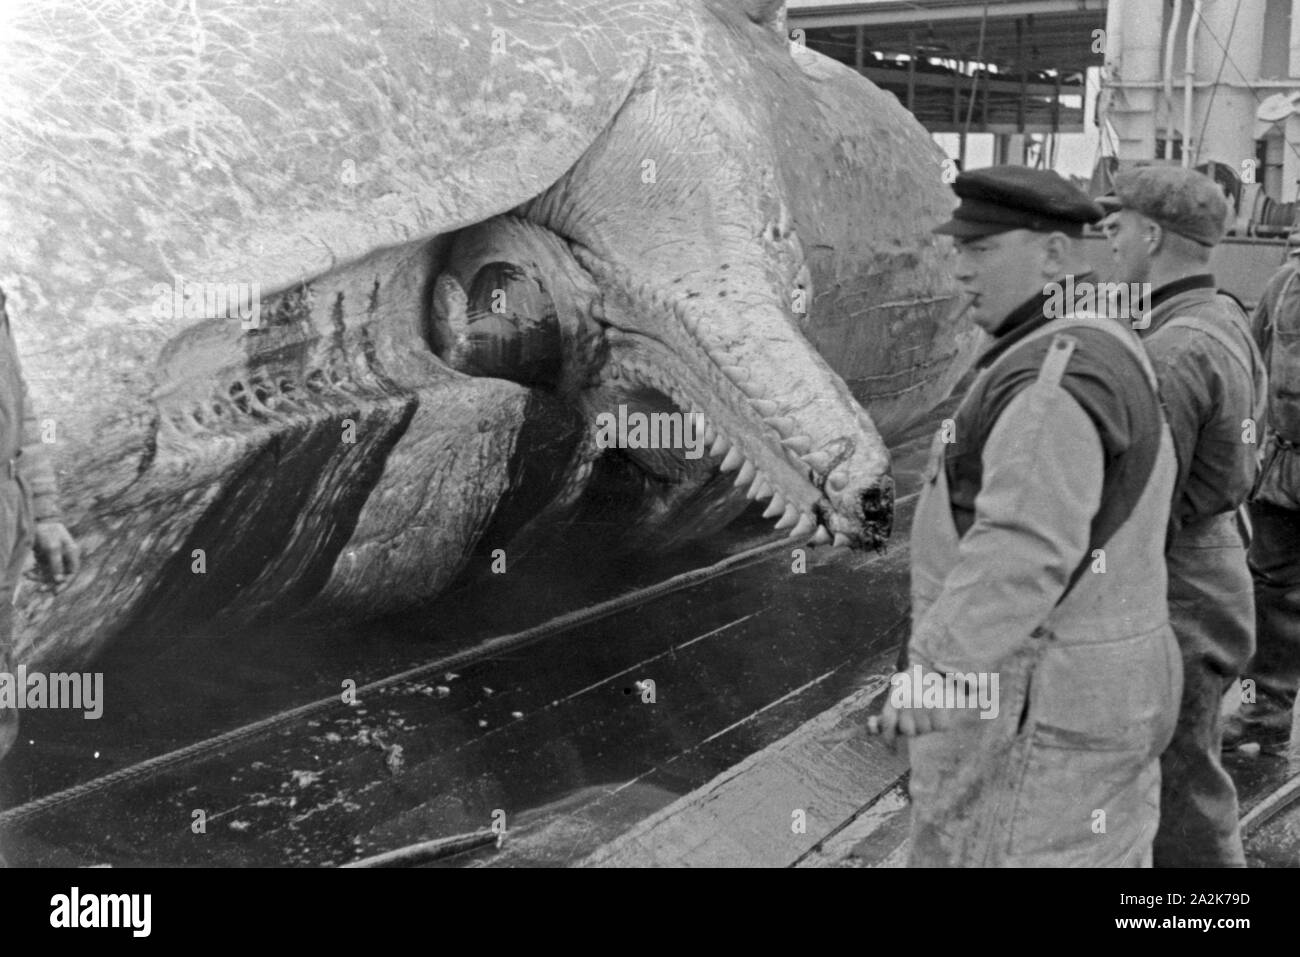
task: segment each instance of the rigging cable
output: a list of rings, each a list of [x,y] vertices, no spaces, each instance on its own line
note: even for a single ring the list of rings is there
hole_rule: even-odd
[[[973,69],[970,100],[962,136],[963,146],[967,141],[970,130],[976,98],[978,79],[978,72]],[[988,0],[986,0],[983,10],[976,56],[976,62],[982,65],[985,34],[988,15]]]
[[[1227,49],[1214,32],[1202,14],[1201,21],[1206,33],[1213,39],[1223,53],[1226,61],[1231,63],[1256,101],[1257,105],[1263,102],[1254,86],[1231,56]],[[1296,156],[1300,159],[1300,149],[1284,135],[1282,139]]]
[[[1222,47],[1223,53],[1218,71],[1211,89],[1211,95],[1205,111],[1202,124],[1196,139],[1195,153],[1193,158],[1192,165],[1197,165],[1201,152],[1204,134],[1213,108],[1218,86],[1228,59],[1227,49],[1230,45],[1234,34],[1240,8],[1241,0],[1237,0],[1225,46]],[[1201,14],[1202,24],[1209,30],[1203,14]],[[1241,74],[1240,68],[1237,73]]]

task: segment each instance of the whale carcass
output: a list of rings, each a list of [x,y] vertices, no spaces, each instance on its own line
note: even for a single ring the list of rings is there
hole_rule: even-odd
[[[412,607],[443,591],[474,556],[562,526],[598,502],[614,533],[643,548],[667,549],[714,532],[758,498],[775,524],[800,539],[872,547],[888,534],[893,505],[887,442],[946,395],[969,361],[976,340],[957,329],[947,263],[927,231],[951,206],[939,149],[897,101],[849,69],[787,40],[781,4],[751,0],[503,0],[59,3],[11,7],[0,44],[7,98],[0,114],[0,214],[7,232],[0,272],[35,401],[48,421],[69,524],[85,549],[83,573],[59,595],[31,581],[20,592],[20,658],[82,662],[116,635],[170,627],[184,615],[252,620],[294,613],[366,617]],[[593,424],[618,411],[696,414],[711,454],[692,459],[673,449],[605,448]]]

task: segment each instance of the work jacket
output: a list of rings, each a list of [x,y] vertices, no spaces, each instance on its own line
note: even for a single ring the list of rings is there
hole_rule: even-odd
[[[1253,317],[1252,336],[1265,361],[1269,379],[1267,431],[1263,445],[1262,467],[1252,499],[1284,508],[1300,509],[1300,258],[1292,257],[1267,283]]]
[[[1091,548],[1108,472],[1120,462],[1106,453],[1101,427],[1062,384],[1079,342],[1097,358],[1134,369],[1118,397],[1123,415],[1135,419],[1156,406],[1156,385],[1151,367],[1131,331],[1109,319],[1070,317],[1036,327],[979,372],[960,409],[990,393],[981,389],[1021,352],[1051,343],[1036,377],[1007,403],[981,450],[983,469],[972,518],[964,533],[958,529],[945,461],[950,435],[936,435],[911,535],[913,631],[909,645],[910,663],[944,674],[998,675],[998,714],[990,720],[965,711],[951,729],[918,736],[909,742],[913,809],[911,864],[922,866],[1149,866],[1159,798],[1159,756],[1172,736],[1181,688],[1181,665],[1166,611],[1163,547],[1175,466],[1170,433],[1156,411],[1151,456],[1131,491],[1131,506],[1100,548]]]
[[[1154,291],[1148,326],[1139,332],[1155,370],[1178,459],[1178,474],[1172,506],[1167,556],[1171,621],[1185,655],[1207,658],[1225,678],[1240,674],[1254,650],[1254,598],[1239,510],[1256,480],[1267,385],[1264,363],[1251,338],[1248,319],[1234,300],[1217,292],[1212,275],[1181,279]]]

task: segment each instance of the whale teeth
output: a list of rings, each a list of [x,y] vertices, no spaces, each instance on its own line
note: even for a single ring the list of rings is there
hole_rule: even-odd
[[[728,472],[740,467],[745,461],[744,455],[737,446],[733,446],[729,450],[720,467],[721,471]]]
[[[776,523],[775,528],[779,530],[794,526],[798,520],[799,510],[794,504],[789,504],[786,509],[781,519]]]
[[[725,454],[731,447],[730,441],[724,436],[719,433],[714,441],[709,454],[715,457]]]
[[[774,416],[779,412],[780,408],[776,402],[764,399],[751,399],[750,404],[762,417],[766,418]]]
[[[806,436],[800,435],[782,439],[782,445],[788,450],[800,455],[804,455],[810,452],[812,446],[811,439]]]
[[[831,542],[831,537],[824,525],[818,525],[811,541],[817,545],[825,545]]]
[[[745,461],[738,474],[734,486],[739,487],[749,485],[755,478],[757,471],[751,462]]]
[[[831,462],[831,457],[825,452],[817,451],[819,452],[812,452],[802,456],[803,461],[816,472],[823,473],[829,469]]]
[[[719,435],[712,425],[706,425],[703,438],[705,444],[710,445],[715,442]]]
[[[784,436],[788,436],[795,432],[797,424],[793,418],[788,416],[773,416],[765,418],[765,421],[775,429],[780,434]],[[809,442],[809,448],[811,448],[811,442]]]
[[[788,537],[793,538],[807,536],[812,533],[816,524],[815,520],[811,514],[804,513],[799,519],[796,525],[790,532]]]
[[[740,385],[748,381],[750,377],[748,371],[742,367],[734,365],[725,365],[721,367],[723,372],[733,383]]]
[[[830,488],[834,491],[841,491],[848,485],[849,477],[847,470],[839,469],[832,473],[829,477],[827,483]]]
[[[783,514],[787,505],[781,495],[778,491],[773,496],[767,508],[762,515],[763,518],[771,518]]]
[[[773,491],[770,483],[765,476],[760,474],[751,486],[749,493],[750,498],[758,500],[764,499],[772,495]]]
[[[834,534],[833,547],[846,547],[850,545],[850,539],[846,534],[839,532]]]

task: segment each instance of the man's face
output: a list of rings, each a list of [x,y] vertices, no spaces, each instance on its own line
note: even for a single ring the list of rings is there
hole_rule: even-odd
[[[1043,291],[1045,262],[1044,237],[1023,228],[987,236],[956,240],[955,247],[956,258],[955,275],[963,293],[971,298],[970,313],[972,320],[987,332],[993,333],[1014,309]]]
[[[1148,282],[1151,263],[1155,225],[1145,217],[1131,210],[1123,209],[1108,216],[1101,225],[1107,236],[1116,270],[1113,280],[1120,282]]]

